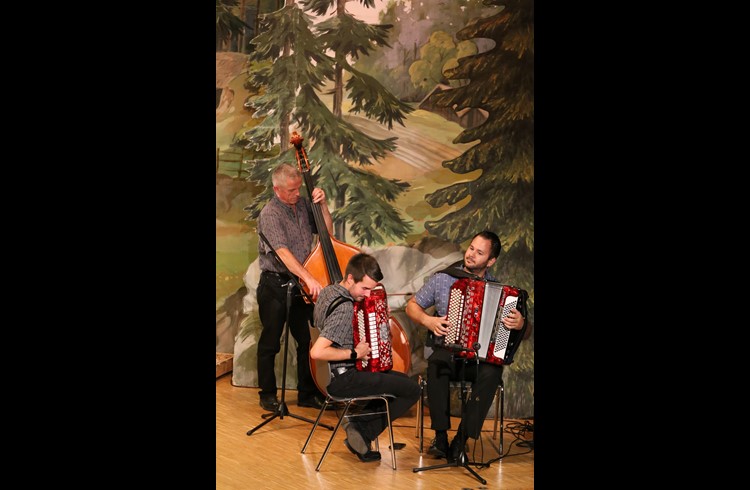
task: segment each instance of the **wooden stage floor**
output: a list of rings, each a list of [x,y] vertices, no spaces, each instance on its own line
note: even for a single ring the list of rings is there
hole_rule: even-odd
[[[528,421],[506,419],[503,446],[504,457],[486,467],[471,466],[488,483],[484,485],[463,467],[453,467],[413,472],[414,468],[446,463],[445,459],[434,459],[425,454],[434,432],[429,428],[429,416],[426,410],[424,454],[419,454],[419,440],[416,436],[416,407],[394,422],[394,440],[408,444],[405,448],[396,452],[397,471],[392,469],[387,430],[382,433],[379,440],[382,460],[374,463],[362,463],[344,447],[345,432],[340,429],[319,472],[314,470],[332,432],[322,427],[317,429],[304,455],[300,452],[313,424],[292,417],[276,418],[249,436],[246,432],[264,421],[261,415],[267,413],[259,406],[258,389],[232,386],[230,372],[216,379],[216,490],[249,490],[315,488],[327,489],[376,488],[403,490],[500,488],[508,490],[534,489],[534,451],[518,443],[533,438],[533,432],[516,437],[509,429],[521,427]],[[500,438],[492,439],[493,418],[485,420],[481,441],[470,439],[467,451],[470,460],[487,462],[497,458]],[[285,400],[290,414],[316,420],[318,409],[296,407],[296,390],[287,390]],[[321,422],[334,426],[336,422],[335,410],[325,412]],[[453,418],[449,439],[454,435],[459,419]]]

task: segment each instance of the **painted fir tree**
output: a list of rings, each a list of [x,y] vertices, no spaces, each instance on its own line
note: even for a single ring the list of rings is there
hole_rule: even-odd
[[[345,7],[347,0],[301,0],[306,9],[321,16],[334,7],[334,15],[316,26],[322,43],[334,56],[333,116],[337,119],[336,125],[321,127],[316,139],[322,145],[316,145],[311,154],[325,161],[334,162],[332,176],[340,191],[337,195],[335,218],[340,224],[349,223],[358,244],[386,243],[387,237],[404,238],[412,228],[391,204],[410,185],[395,179],[385,179],[363,168],[396,149],[395,138],[379,140],[366,135],[343,119],[343,103],[345,94],[352,103],[349,113],[363,113],[367,118],[376,120],[391,129],[395,121],[403,126],[403,116],[413,110],[392,94],[375,78],[354,68],[349,61],[355,62],[362,56],[379,47],[388,46],[387,38],[391,25],[370,25],[348,14]],[[374,0],[356,0],[368,8],[374,8]],[[343,236],[343,226],[338,226],[337,235]],[[344,72],[349,79],[344,85]],[[359,168],[347,164],[358,164]]]
[[[272,187],[267,185],[269,172],[281,162],[296,162],[290,143],[291,121],[298,118],[298,111],[322,112],[326,107],[315,92],[323,86],[324,81],[332,75],[333,64],[331,58],[325,55],[310,28],[311,20],[292,0],[285,7],[260,17],[260,34],[251,41],[253,49],[249,57],[248,81],[246,85],[251,93],[244,105],[260,122],[238,135],[237,139],[257,156],[264,155],[269,157],[249,159],[248,180],[254,180],[266,186],[263,192],[256,196],[245,210],[251,212],[247,219],[256,219],[265,203],[273,196]]]
[[[456,158],[443,162],[443,166],[458,174],[466,174],[480,170],[481,174],[472,180],[456,183],[425,196],[434,208],[467,200],[463,206],[438,220],[426,223],[426,229],[431,233],[456,243],[466,242],[477,232],[487,228],[494,231],[501,237],[504,253],[498,261],[496,276],[502,281],[526,289],[529,293],[530,316],[533,321],[534,177],[534,128],[533,79],[534,57],[533,0],[487,0],[488,4],[505,6],[500,12],[489,17],[475,19],[456,34],[457,39],[489,38],[496,43],[489,51],[458,59],[458,66],[446,73],[448,79],[468,80],[469,84],[433,95],[434,102],[441,107],[454,107],[457,112],[468,107],[486,110],[489,118],[481,125],[465,130],[454,139],[454,143],[479,142]],[[529,392],[533,396],[533,338],[522,343],[510,376],[516,383],[514,400],[521,400],[519,391]],[[529,414],[521,413],[514,416],[525,416]]]
[[[250,98],[247,105],[264,122],[245,133],[249,146],[268,149],[276,139],[280,140],[280,153],[274,157],[254,162],[250,177],[260,181],[267,181],[267,171],[281,161],[295,161],[289,145],[289,133],[294,123],[298,132],[303,135],[310,163],[315,166],[313,180],[335,203],[333,214],[337,239],[344,240],[344,223],[348,226],[358,244],[385,243],[388,238],[404,238],[411,228],[391,203],[408,187],[407,183],[394,179],[386,179],[364,168],[396,149],[395,138],[377,139],[364,134],[342,117],[342,104],[345,88],[352,103],[352,112],[363,112],[365,116],[391,128],[394,121],[402,123],[403,115],[412,110],[391,95],[373,78],[357,72],[346,60],[347,56],[355,57],[384,42],[388,26],[370,26],[345,13],[343,0],[339,0],[336,16],[318,24],[314,33],[310,16],[291,1],[280,10],[264,17],[260,35],[253,40],[255,51],[251,57],[255,63],[251,69],[250,84],[263,88],[261,93]],[[329,110],[318,96],[326,80],[333,81],[333,110]],[[247,207],[251,218],[255,218],[272,193],[270,187]],[[331,0],[308,2],[307,10],[325,13],[335,2]],[[350,74],[349,82],[344,86],[344,70]]]
[[[232,44],[232,40],[241,37],[245,28],[249,27],[243,20],[234,13],[233,9],[236,9],[238,5],[238,0],[216,0],[216,51],[230,50]],[[239,51],[243,51],[240,47]]]

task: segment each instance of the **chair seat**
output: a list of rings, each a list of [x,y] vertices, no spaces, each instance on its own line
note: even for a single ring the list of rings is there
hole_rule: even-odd
[[[381,399],[384,397],[395,398],[395,395],[388,393],[381,393],[383,394],[378,394],[362,396],[350,397],[337,397],[329,394],[328,397],[332,402],[339,403],[344,403],[358,401],[367,401],[375,399]]]

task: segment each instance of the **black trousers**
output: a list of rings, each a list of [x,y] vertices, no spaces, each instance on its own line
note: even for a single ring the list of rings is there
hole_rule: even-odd
[[[276,376],[274,371],[275,359],[281,348],[281,338],[286,320],[286,308],[287,294],[286,279],[280,276],[262,273],[257,290],[260,320],[263,326],[258,343],[258,379],[261,395],[275,395],[277,391]],[[296,353],[298,381],[298,399],[308,399],[316,395],[322,396],[314,382],[310,371],[309,362],[310,336],[308,321],[312,322],[313,305],[307,304],[301,296],[299,290],[293,285],[292,290],[292,301],[288,319],[291,336],[296,340],[297,346]],[[289,356],[293,356],[293,351],[289,351]]]
[[[431,429],[436,430],[447,430],[451,429],[450,412],[450,381],[461,381],[462,371],[465,376],[465,381],[472,381],[471,395],[466,403],[466,414],[461,428],[466,436],[477,439],[479,438],[484,420],[493,400],[496,391],[501,381],[503,366],[474,360],[463,361],[454,359],[453,353],[443,348],[436,347],[428,360],[427,373],[427,394],[431,420]]]
[[[410,409],[418,400],[420,391],[418,383],[403,373],[394,371],[380,372],[374,372],[358,371],[353,367],[343,374],[333,377],[327,389],[331,395],[339,397],[349,397],[388,393],[395,395],[395,399],[389,402],[389,409],[392,422]],[[387,428],[388,423],[386,414],[378,414],[376,415],[363,415],[352,419],[352,423],[362,436],[369,441],[375,440],[379,434]],[[365,406],[362,412],[385,410],[382,400],[371,400]]]

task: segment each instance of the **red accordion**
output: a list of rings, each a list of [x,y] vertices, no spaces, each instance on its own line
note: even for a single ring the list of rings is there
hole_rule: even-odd
[[[379,284],[376,288],[372,289],[369,297],[365,297],[362,301],[354,303],[353,328],[355,346],[361,341],[369,342],[371,348],[371,352],[367,361],[360,359],[356,360],[356,369],[360,371],[369,371],[374,372],[387,371],[393,368],[392,346],[390,335],[390,328],[386,290]]]
[[[526,325],[520,330],[512,330],[505,327],[502,321],[515,307],[525,315],[527,292],[521,289],[491,281],[467,278],[460,278],[451,287],[447,310],[447,317],[452,324],[443,340],[444,344],[460,346],[463,350],[457,351],[460,357],[474,358],[474,344],[480,343],[476,355],[480,360],[495,364],[510,364],[526,329]]]

